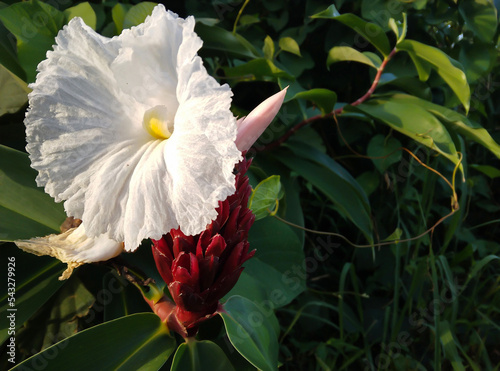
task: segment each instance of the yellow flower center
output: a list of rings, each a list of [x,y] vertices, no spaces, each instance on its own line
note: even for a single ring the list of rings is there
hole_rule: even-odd
[[[163,105],[158,105],[148,110],[144,113],[143,122],[143,127],[149,134],[155,138],[160,139],[168,139],[172,135],[173,131],[173,122],[170,118],[168,114],[167,108]]]

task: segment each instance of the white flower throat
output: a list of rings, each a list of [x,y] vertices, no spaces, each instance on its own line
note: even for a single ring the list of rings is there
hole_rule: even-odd
[[[169,113],[166,106],[162,105],[158,105],[145,111],[143,119],[143,127],[149,134],[155,138],[160,139],[168,139],[173,134],[174,124],[170,117]]]

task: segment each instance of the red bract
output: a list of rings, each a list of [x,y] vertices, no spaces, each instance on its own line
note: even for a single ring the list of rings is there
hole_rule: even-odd
[[[254,255],[255,250],[249,252],[249,244],[247,240],[249,230],[254,221],[255,217],[247,205],[251,190],[248,178],[244,175],[250,165],[251,160],[244,160],[237,165],[236,183],[236,192],[224,201],[220,201],[217,210],[218,216],[202,233],[195,236],[187,236],[179,229],[173,229],[159,240],[153,240],[153,253],[156,265],[162,277],[167,284],[172,297],[176,304],[175,315],[177,324],[173,328],[180,326],[184,331],[183,335],[188,336],[194,335],[200,322],[212,316],[217,309],[219,300],[231,290],[236,283],[243,269],[242,264]],[[171,317],[168,322],[173,322]]]

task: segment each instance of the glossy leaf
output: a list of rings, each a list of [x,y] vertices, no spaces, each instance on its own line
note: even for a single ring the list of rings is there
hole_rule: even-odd
[[[495,34],[498,23],[497,18],[497,10],[493,2],[489,0],[461,0],[458,7],[460,14],[464,19],[467,26],[482,42],[491,42]]]
[[[208,340],[200,341],[193,338],[187,340],[187,342],[183,343],[178,347],[173,359],[171,371],[202,371],[206,370],[215,371],[229,371],[234,370],[234,368],[221,348],[216,344]]]
[[[251,228],[249,237],[250,249],[256,249],[256,255],[244,264],[244,269],[236,285],[226,296],[241,295],[266,308],[277,308],[288,304],[306,288],[305,281],[304,255],[301,244],[297,236],[290,227],[274,218],[268,218],[257,222]],[[326,243],[320,246],[324,257],[333,254],[333,246]],[[308,272],[312,273],[319,266],[319,262],[313,262],[317,265],[310,267]]]
[[[293,77],[286,72],[280,69],[271,61],[265,58],[258,58],[246,63],[235,67],[228,67],[224,68],[225,76],[231,78],[238,78],[242,80],[273,80],[277,78],[286,78],[293,79]]]
[[[90,27],[95,30],[96,29],[97,21],[96,13],[88,2],[84,2],[64,10],[64,14],[66,17],[66,21],[69,22],[72,18],[77,17],[82,18],[85,23]]]
[[[147,16],[151,15],[152,12],[157,3],[150,2],[142,2],[131,7],[126,14],[123,20],[123,30],[143,23]]]
[[[470,89],[464,72],[460,69],[454,66],[450,59],[445,53],[438,49],[428,45],[412,40],[405,40],[397,46],[398,50],[402,50],[407,51],[416,65],[426,66],[430,65],[450,87],[468,112],[470,105]],[[425,75],[421,75],[421,79],[426,76]]]
[[[199,22],[196,24],[195,31],[203,41],[203,50],[212,50],[217,52],[221,52],[240,57],[249,58],[261,57],[261,53],[248,41],[239,34],[235,34],[222,28],[215,26],[208,26]]]
[[[292,157],[288,151],[277,151],[273,154],[276,158],[316,187],[336,206],[339,212],[353,222],[363,233],[368,241],[372,242],[372,226],[370,218],[371,211],[367,197],[363,190],[352,176],[344,169],[332,159],[314,148],[303,144],[294,143],[294,145],[290,147],[296,155]]]
[[[134,370],[158,370],[166,361],[173,352],[176,346],[176,340],[170,336],[166,327],[154,313],[141,313],[113,320],[80,332],[60,342],[29,358],[16,366],[11,370],[23,370],[27,368],[36,368],[42,363],[49,369],[60,370],[67,369],[68,365],[77,365],[81,369],[92,369],[109,370],[113,369]]]
[[[364,38],[383,54],[385,57],[389,54],[391,49],[389,41],[383,29],[374,23],[368,22],[353,14],[349,13],[340,15],[333,6],[331,6],[325,10],[310,17],[313,18],[321,18],[334,19],[344,24],[352,29]]]
[[[356,107],[359,110],[388,125],[392,128],[408,136],[414,140],[436,151],[451,161],[456,165],[459,163],[459,157],[453,141],[445,126],[433,115],[420,105],[389,98],[380,98],[371,100]],[[462,172],[463,172],[463,166],[459,165]]]
[[[11,297],[5,289],[0,298],[1,305],[0,309],[6,316],[10,309],[15,309],[15,328],[17,329],[23,325],[43,304],[47,302],[51,297],[65,282],[57,280],[65,268],[58,260],[48,257],[41,257],[26,253],[19,249],[13,244],[1,246],[0,251],[1,260],[5,265],[5,272],[7,272],[8,262],[14,260],[11,267],[15,268],[15,275],[14,279],[15,285],[15,291],[14,300],[7,300]],[[7,337],[12,334],[8,333],[10,324],[3,320],[0,330],[0,344],[4,342]],[[7,283],[7,277],[5,287],[13,287]]]
[[[488,131],[475,122],[470,120],[465,116],[451,109],[412,96],[401,94],[392,95],[392,99],[396,100],[400,102],[413,104],[422,107],[435,116],[451,131],[455,131],[462,135],[466,138],[474,141],[482,145],[494,154],[498,158],[500,158],[500,145],[491,136]]]
[[[377,69],[381,64],[380,57],[378,60],[371,55],[369,56],[365,53],[360,52],[353,48],[346,46],[340,46],[338,47],[334,47],[329,51],[327,59],[327,66],[329,67],[331,64],[344,61],[353,61],[365,64],[373,68]]]
[[[380,134],[373,137],[370,141],[367,148],[367,154],[371,159],[375,166],[379,171],[380,173],[384,173],[387,168],[391,165],[400,161],[402,156],[401,149],[402,146],[400,141],[393,137],[387,138]]]
[[[293,38],[289,37],[284,37],[279,39],[279,47],[284,51],[291,53],[300,57],[301,57],[300,48],[298,44]]]
[[[80,279],[75,275],[70,278],[58,291],[50,301],[50,304],[44,306],[40,309],[26,322],[16,335],[16,340],[19,344],[19,348],[30,349],[44,349],[76,333],[81,323],[79,323],[83,318],[88,315],[96,298],[87,289]]]
[[[19,61],[26,73],[28,82],[34,82],[36,75],[36,68],[39,62],[45,58],[47,50],[51,50],[55,37],[64,24],[64,14],[48,4],[35,0],[31,0],[33,1],[16,3],[6,8],[0,10],[0,19],[8,30],[17,38],[17,47]],[[40,23],[40,19],[45,20]]]
[[[325,10],[311,16],[311,18],[318,18],[331,19],[340,15],[335,5],[333,4],[326,9]]]
[[[279,199],[283,196],[281,187],[280,178],[278,175],[274,175],[262,181],[255,187],[249,200],[249,207],[255,215],[256,220],[262,219],[269,215],[274,215],[278,209]]]
[[[224,305],[224,309],[220,314],[223,319],[229,339],[237,351],[245,358],[257,368],[264,371],[275,371],[278,366],[278,341],[276,333],[269,317],[275,313],[267,313],[262,311],[259,307],[249,300],[240,296],[232,296]]]
[[[492,166],[486,165],[482,165],[472,164],[468,166],[486,175],[491,179],[500,178],[500,169],[497,168]]]
[[[35,183],[36,171],[30,168],[30,162],[28,156],[23,153],[0,145],[0,241],[10,241],[48,235],[59,231],[59,227],[66,218],[62,204],[56,204],[50,196],[44,193],[41,188],[37,188]]]
[[[326,89],[317,88],[306,91],[300,92],[296,94],[291,99],[305,99],[313,102],[321,111],[323,115],[327,114],[332,112],[335,104],[337,101],[337,97],[336,93],[330,90]]]
[[[16,39],[5,27],[0,21],[0,63],[22,80],[26,80],[26,74],[24,70],[19,63],[17,55]]]
[[[27,95],[30,91],[26,83],[17,76],[2,65],[0,63],[0,116],[6,113],[12,113],[16,112],[27,103],[28,99]]]

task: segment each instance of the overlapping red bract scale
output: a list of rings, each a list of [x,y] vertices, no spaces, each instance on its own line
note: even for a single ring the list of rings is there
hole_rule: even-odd
[[[251,191],[248,178],[245,174],[252,160],[244,160],[236,166],[237,173],[235,181],[236,192],[224,201],[220,201],[217,210],[218,216],[201,234],[194,236],[187,236],[179,229],[172,230],[159,240],[153,240],[153,254],[158,269],[162,277],[167,284],[173,299],[177,305],[176,314],[177,318],[187,331],[191,328],[196,328],[199,323],[213,314],[216,310],[220,299],[229,292],[236,283],[243,269],[242,264],[254,255],[255,250],[249,252],[248,234],[255,217],[247,206]]]

